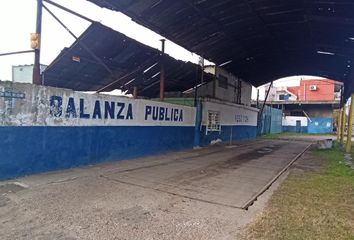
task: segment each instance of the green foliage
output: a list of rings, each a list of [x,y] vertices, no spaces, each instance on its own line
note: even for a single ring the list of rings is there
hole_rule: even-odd
[[[313,150],[310,158],[303,162],[304,166],[313,164],[313,162],[319,162],[319,168],[315,171],[310,171],[300,172],[294,170],[278,189],[272,197],[266,210],[263,214],[254,224],[249,227],[247,233],[242,237],[245,239],[319,239],[354,239],[354,171],[344,164],[344,154],[338,146],[330,150]]]

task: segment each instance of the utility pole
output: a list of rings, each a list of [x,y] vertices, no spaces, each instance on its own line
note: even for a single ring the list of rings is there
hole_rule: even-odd
[[[205,83],[204,82],[204,67],[205,69],[204,63],[204,59],[205,58],[201,57],[199,59],[199,64],[201,67],[201,84]]]
[[[42,18],[42,0],[37,0],[37,10],[36,29],[36,33],[32,35],[37,37],[37,46],[32,46],[34,49],[35,56],[34,59],[33,76],[32,83],[37,85],[41,85],[42,83],[40,72],[40,58],[41,38]]]

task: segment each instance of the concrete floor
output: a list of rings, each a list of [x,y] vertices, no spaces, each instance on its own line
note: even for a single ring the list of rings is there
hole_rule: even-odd
[[[252,219],[261,210],[278,183],[274,184],[247,212],[240,208],[259,191],[297,155],[306,147],[309,143],[278,140],[266,140],[246,143],[242,145],[218,146],[197,150],[188,151],[126,161],[116,162],[58,172],[36,175],[0,183],[0,239],[234,239],[240,229]]]

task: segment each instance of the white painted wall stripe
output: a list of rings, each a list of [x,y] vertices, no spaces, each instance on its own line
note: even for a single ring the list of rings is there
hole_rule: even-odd
[[[308,119],[305,117],[288,116],[282,118],[282,126],[296,126],[296,121],[301,121],[301,126],[304,127],[308,126]]]
[[[24,93],[26,98],[0,97],[0,126],[195,126],[195,108],[184,106],[154,101],[98,94],[89,94],[63,89],[50,87],[36,86],[31,84],[0,82],[0,93],[14,96],[15,93]]]
[[[223,104],[215,102],[203,102],[203,115],[202,124],[207,126],[207,121],[208,111],[215,111],[220,112],[220,125],[229,125],[252,126],[257,126],[257,119],[258,109],[253,108],[235,104]]]

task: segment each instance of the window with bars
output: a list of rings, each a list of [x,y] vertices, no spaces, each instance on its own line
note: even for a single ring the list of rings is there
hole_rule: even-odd
[[[220,123],[220,112],[214,111],[208,111],[208,116],[207,131],[220,131],[221,128]]]

